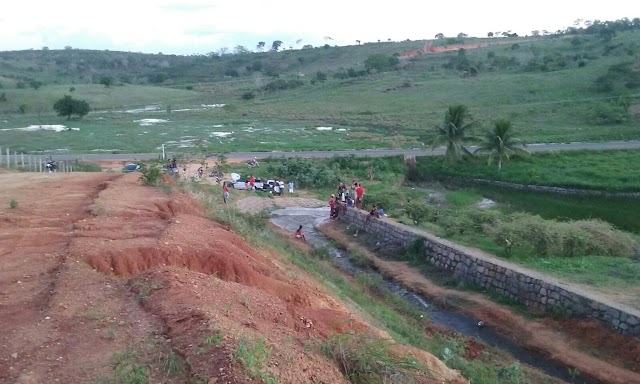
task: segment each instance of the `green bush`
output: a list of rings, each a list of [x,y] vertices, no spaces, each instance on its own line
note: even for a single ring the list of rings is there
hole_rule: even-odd
[[[378,72],[383,72],[392,70],[396,68],[399,63],[399,59],[396,57],[383,54],[373,54],[368,57],[365,61],[365,67],[368,71],[375,70]]]
[[[362,268],[370,268],[374,265],[373,264],[372,260],[365,254],[359,251],[355,250],[353,251],[349,251],[348,254],[349,259],[351,260],[353,264]]]
[[[406,204],[404,208],[406,214],[417,226],[424,222],[437,222],[440,214],[439,209],[436,207],[428,205],[424,203],[418,202],[411,202]]]
[[[293,180],[300,187],[318,187],[337,186],[340,180],[340,173],[338,167],[334,164],[330,165],[326,162],[317,159],[295,158],[288,158],[286,159],[280,159],[276,162],[272,162],[268,163],[268,172],[287,180]]]
[[[102,171],[101,167],[97,164],[88,162],[77,162],[73,164],[73,170],[76,172],[100,172]]]
[[[293,89],[303,86],[304,82],[302,80],[296,79],[286,80],[282,79],[278,79],[269,83],[265,86],[265,90],[270,91]]]
[[[150,166],[142,165],[139,171],[141,172],[142,176],[139,177],[139,180],[143,182],[146,185],[157,186],[161,178],[162,172],[158,165],[154,165]]]
[[[250,100],[255,98],[255,93],[253,92],[247,91],[249,92],[244,92],[241,97],[242,99],[246,100]]]

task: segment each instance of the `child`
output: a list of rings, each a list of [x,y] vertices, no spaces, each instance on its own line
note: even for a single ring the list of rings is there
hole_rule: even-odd
[[[294,183],[293,181],[289,181],[288,185],[289,189],[289,193],[294,193]]]
[[[332,219],[336,217],[335,212],[335,196],[333,193],[329,202],[330,210],[330,218],[332,218]]]
[[[306,240],[305,236],[302,232],[302,226],[301,224],[295,233],[295,238],[304,240],[305,242]]]

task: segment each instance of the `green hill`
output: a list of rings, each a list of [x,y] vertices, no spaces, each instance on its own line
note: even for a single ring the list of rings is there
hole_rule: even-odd
[[[464,103],[481,126],[488,127],[498,116],[511,119],[520,136],[531,142],[554,142],[640,139],[640,44],[640,24],[635,19],[546,36],[486,38],[447,38],[430,41],[385,42],[343,47],[321,47],[275,52],[190,56],[83,50],[39,50],[0,52],[0,142],[28,151],[44,150],[55,141],[70,151],[85,151],[106,146],[121,151],[151,151],[167,140],[161,136],[200,137],[220,146],[220,150],[259,149],[265,150],[321,148],[325,149],[421,146],[433,125],[440,124],[447,105]],[[88,101],[94,111],[72,125],[88,135],[79,142],[68,137],[62,140],[53,132],[16,132],[12,128],[37,124],[65,124],[65,119],[53,115],[52,104],[66,93]],[[163,119],[163,133],[138,124],[146,118]],[[113,79],[110,88],[99,84],[103,78]],[[117,140],[111,133],[118,131],[127,140]],[[149,107],[134,116],[130,110]],[[226,103],[224,108],[202,107]],[[262,131],[257,141],[256,130]]]

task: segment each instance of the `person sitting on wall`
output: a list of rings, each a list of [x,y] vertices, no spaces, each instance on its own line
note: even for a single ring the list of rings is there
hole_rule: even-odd
[[[378,218],[379,216],[378,206],[374,205],[365,220],[365,224],[366,224],[370,221],[372,217]]]

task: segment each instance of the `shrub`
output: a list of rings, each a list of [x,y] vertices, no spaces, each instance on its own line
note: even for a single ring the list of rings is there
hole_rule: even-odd
[[[327,76],[326,73],[322,72],[323,71],[318,71],[316,74],[316,79],[319,81],[325,81],[327,80]]]
[[[334,164],[330,165],[317,159],[295,158],[289,158],[268,163],[268,171],[276,176],[289,180],[295,180],[300,187],[325,187],[328,185],[338,185],[340,178],[339,168]]]
[[[14,209],[18,207],[18,203],[15,199],[11,199],[13,200],[10,200],[9,205],[11,209]]]
[[[327,340],[322,344],[321,349],[326,355],[335,360],[345,376],[351,382],[356,384],[398,382],[414,382],[414,377],[425,369],[419,362],[407,355],[400,357],[393,356],[390,352],[392,346],[389,341],[360,334],[334,334],[328,336]]]
[[[19,113],[24,114],[25,114],[27,110],[27,106],[26,104],[22,104],[20,105],[19,105],[18,109]]]
[[[380,72],[388,71],[396,68],[400,60],[396,57],[383,54],[375,54],[369,56],[365,61],[365,67],[368,71],[373,70]]]
[[[419,202],[412,202],[405,205],[404,209],[407,216],[417,225],[421,224],[421,223],[426,221],[430,222],[434,222],[438,221],[439,213],[438,208]]]
[[[193,86],[189,85],[188,85],[184,87],[186,88],[184,89],[189,90],[193,90]]]
[[[235,69],[226,69],[224,73],[225,76],[235,77],[239,77],[239,72]]]
[[[253,92],[247,91],[249,92],[244,92],[241,97],[242,99],[246,100],[250,100],[255,98],[255,94]]]
[[[356,250],[353,250],[348,252],[348,256],[350,260],[351,260],[353,264],[362,268],[370,268],[374,265],[372,261],[368,256],[361,252]]]
[[[150,166],[143,165],[139,170],[142,174],[138,179],[146,185],[157,186],[161,178],[162,172],[158,165],[154,165]]]
[[[0,94],[0,102],[6,102],[7,100],[6,95],[4,92]]]
[[[270,91],[293,89],[304,85],[304,81],[297,79],[293,79],[288,81],[283,79],[278,79],[269,83],[265,86],[265,90]]]

